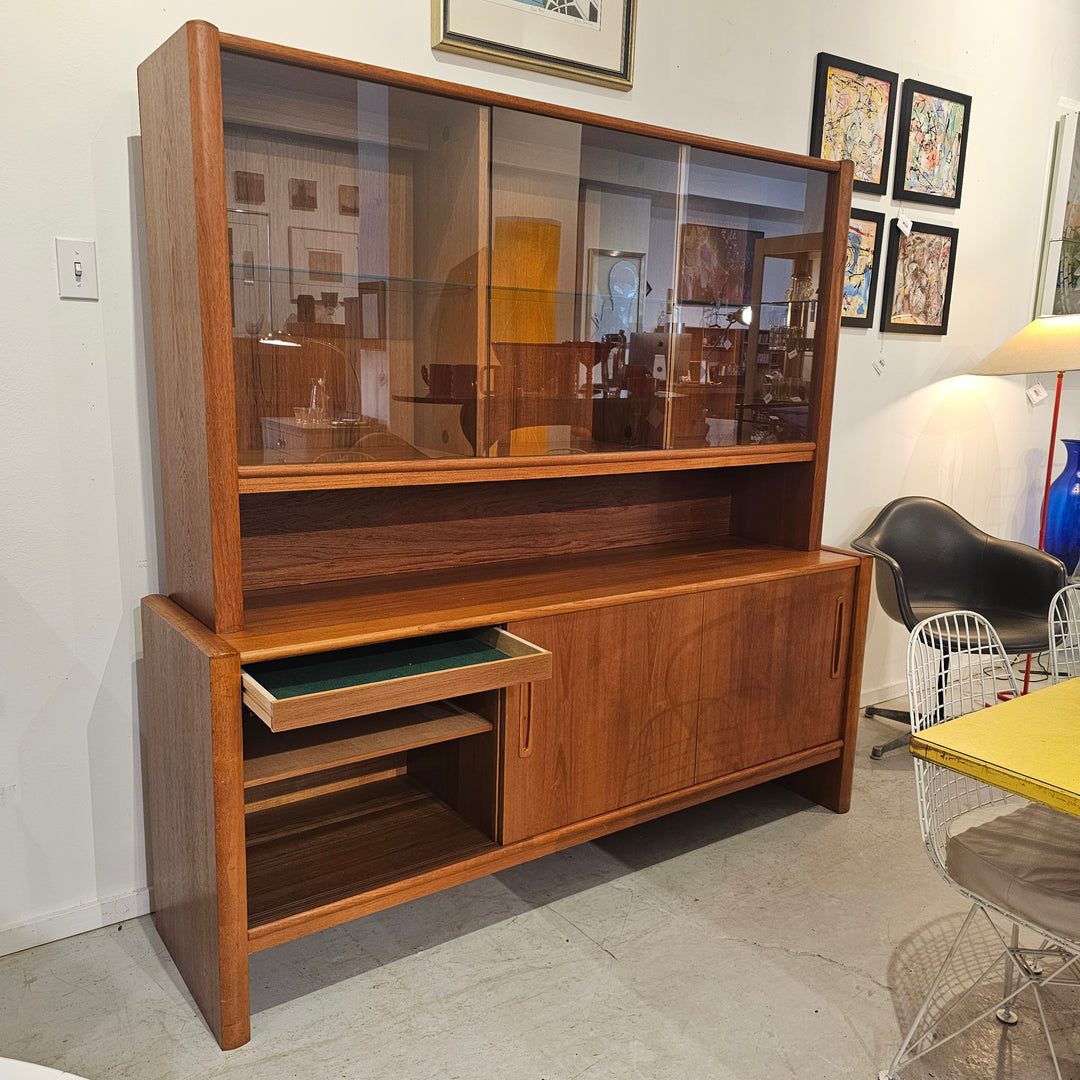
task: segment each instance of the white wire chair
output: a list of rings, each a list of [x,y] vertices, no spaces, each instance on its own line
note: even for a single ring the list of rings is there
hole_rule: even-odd
[[[1043,1008],[1042,987],[1063,983],[1080,957],[1080,820],[916,757],[914,764],[920,828],[931,862],[948,883],[973,903],[889,1069],[879,1074],[879,1080],[894,1080],[898,1071],[993,1014],[1005,1024],[1019,1019],[1010,1006],[1019,993],[1032,989],[1058,1080],[1062,1077]],[[914,627],[909,638],[907,672],[913,732],[996,703],[1000,696],[1017,694],[1017,681],[997,634],[985,618],[971,611],[955,611],[924,620]],[[1003,948],[960,995],[931,1013],[931,1007],[977,915],[982,913]],[[945,1019],[952,1016],[1003,960],[1005,971],[1004,996],[949,1034],[942,1034]],[[1022,928],[1034,934],[1040,944],[1023,948],[1018,937]],[[1011,941],[990,915],[995,914],[1012,924]]]
[[[1051,675],[1053,685],[1080,675],[1080,584],[1072,584],[1060,589],[1052,599],[1049,611],[1048,623]]]

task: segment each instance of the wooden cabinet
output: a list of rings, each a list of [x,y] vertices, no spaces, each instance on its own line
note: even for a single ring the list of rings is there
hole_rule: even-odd
[[[694,753],[702,596],[688,595],[570,613],[510,624],[510,630],[551,651],[556,660],[552,679],[509,690],[503,746],[501,839],[505,844],[690,786],[694,780]]]
[[[248,1040],[248,954],[758,782],[779,778],[837,812],[847,810],[871,560],[820,545],[853,166],[548,105],[255,41],[189,22],[139,67],[139,94],[162,491],[164,594],[144,599],[143,710],[152,901],[160,934],[218,1041],[228,1049]]]
[[[823,573],[709,592],[704,595],[700,700],[695,778],[697,782],[736,772],[816,746],[838,742],[844,737],[848,670],[855,603],[855,570],[846,567]]]

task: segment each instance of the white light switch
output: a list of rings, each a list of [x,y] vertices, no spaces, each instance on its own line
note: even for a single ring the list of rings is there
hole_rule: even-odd
[[[93,300],[99,299],[96,263],[95,242],[88,240],[73,240],[56,237],[56,248],[57,266],[60,297]]]

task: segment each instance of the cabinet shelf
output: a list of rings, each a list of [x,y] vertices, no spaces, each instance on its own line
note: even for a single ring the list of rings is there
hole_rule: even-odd
[[[434,288],[443,289],[476,290],[478,285],[474,282],[446,279],[431,279],[396,277],[383,274],[373,274],[340,272],[334,275],[333,285],[380,285],[392,291],[398,290],[405,292],[416,288],[429,289]],[[272,266],[232,261],[229,265],[232,272],[250,273],[256,283],[276,282],[294,283],[298,277],[302,279],[309,273],[308,268],[277,265]],[[306,286],[296,286],[301,292]],[[319,287],[329,287],[326,282]],[[310,289],[314,290],[316,286],[312,284]]]
[[[374,716],[339,721],[330,728],[304,729],[273,734],[260,722],[245,726],[244,765],[244,789],[249,790],[316,772],[378,758],[383,756],[492,730],[492,722],[447,700],[391,710]]]
[[[483,564],[456,570],[451,576],[442,571],[426,571],[316,585],[249,591],[245,597],[245,629],[221,636],[239,652],[243,662],[328,650],[420,634],[501,623],[600,606],[815,573],[847,561],[850,557],[823,550],[801,551],[731,540],[705,544],[643,546],[581,554]]]
[[[346,791],[260,811],[247,817],[248,929],[252,929],[397,882],[495,849],[499,846],[409,776],[398,776]]]
[[[492,458],[464,457],[408,461],[314,462],[307,464],[268,462],[262,450],[243,455],[238,469],[240,494],[370,487],[387,487],[637,473],[738,467],[813,461],[816,444],[811,441],[674,451],[652,450],[531,457],[508,457]]]

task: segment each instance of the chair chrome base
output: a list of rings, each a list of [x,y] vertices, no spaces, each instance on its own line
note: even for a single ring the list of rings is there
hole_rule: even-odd
[[[864,711],[867,717],[878,717],[896,721],[910,725],[910,713],[906,710],[886,708],[875,705],[867,705]],[[871,757],[876,760],[881,758],[887,752],[905,746],[909,743],[910,735],[906,733],[887,742],[873,747],[871,751]]]
[[[1011,941],[1005,941],[983,904],[976,902],[971,907],[918,1013],[889,1068],[878,1073],[878,1080],[895,1080],[900,1070],[992,1015],[1003,1023],[1014,1024],[1020,1018],[1010,1005],[1020,993],[1028,989],[1032,991],[1056,1077],[1061,1080],[1061,1073],[1043,1007],[1041,989],[1048,985],[1076,985],[1074,967],[1080,955],[1045,940],[1038,949],[1020,947],[1018,937],[1019,927],[1013,922]],[[954,1001],[917,1037],[938,989],[975,917],[981,911],[1003,944],[1003,951],[963,993]],[[1006,980],[1004,998],[958,1029],[940,1038],[937,1026],[978,987],[1004,957],[1006,964]],[[1045,973],[1040,960],[1051,958],[1058,962],[1050,974]],[[1069,978],[1062,978],[1068,972]]]

